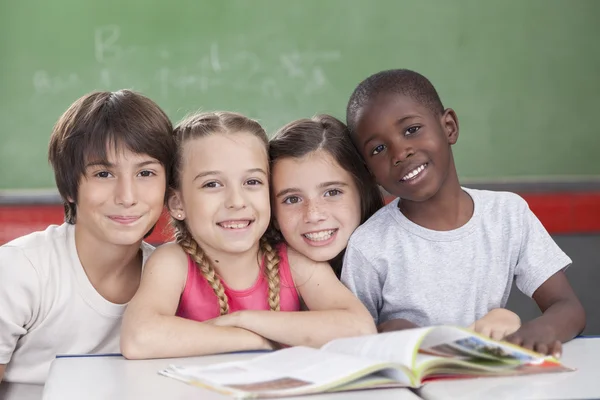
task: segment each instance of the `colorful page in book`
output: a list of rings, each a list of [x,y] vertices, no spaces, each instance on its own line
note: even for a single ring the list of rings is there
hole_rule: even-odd
[[[200,367],[184,367],[170,366],[158,373],[192,384],[210,389],[239,398],[289,396],[334,391],[349,390],[379,387],[402,387],[415,385],[406,367],[392,363],[375,361],[344,354],[328,353],[320,350],[304,347],[292,347],[254,358],[248,361],[232,362]]]
[[[437,327],[419,328],[361,337],[337,339],[325,345],[321,350],[358,356],[378,361],[394,362],[407,366],[417,384],[429,376],[442,376],[446,377],[455,371],[457,375],[463,376],[520,374],[549,372],[570,370],[553,357],[539,354],[509,343],[496,341],[463,328],[448,326],[435,326]]]

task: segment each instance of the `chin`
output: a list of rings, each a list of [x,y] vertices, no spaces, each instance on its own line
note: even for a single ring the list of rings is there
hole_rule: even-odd
[[[146,230],[138,232],[124,232],[110,233],[105,237],[107,237],[107,241],[113,244],[118,245],[132,245],[137,243],[143,240],[144,235],[148,232],[150,228]]]
[[[337,249],[337,245],[335,248],[327,246],[322,248],[316,248],[312,247],[306,250],[303,255],[312,260],[318,262],[328,262],[337,256],[343,249]]]

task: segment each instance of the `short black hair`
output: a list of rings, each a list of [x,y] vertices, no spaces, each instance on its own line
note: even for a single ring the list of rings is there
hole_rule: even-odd
[[[379,72],[370,76],[361,82],[359,84],[353,92],[348,103],[346,117],[348,127],[351,133],[355,131],[356,118],[359,111],[373,99],[382,94],[397,94],[409,97],[420,104],[430,109],[433,113],[438,114],[443,113],[444,108],[437,92],[432,83],[424,76],[416,72],[406,69],[393,69]]]

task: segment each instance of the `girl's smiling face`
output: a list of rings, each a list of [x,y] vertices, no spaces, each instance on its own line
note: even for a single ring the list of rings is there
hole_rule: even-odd
[[[301,158],[283,158],[276,161],[272,167],[273,210],[277,225],[287,243],[297,251],[315,261],[330,261],[346,248],[350,236],[360,223],[361,213],[361,205],[359,192],[351,175],[339,165],[329,153],[323,150],[317,150]]]

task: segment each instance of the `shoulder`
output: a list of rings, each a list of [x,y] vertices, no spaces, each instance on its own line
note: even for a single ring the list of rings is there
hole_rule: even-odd
[[[477,208],[478,206],[483,213],[484,218],[489,218],[491,217],[500,221],[517,220],[530,211],[529,206],[525,199],[513,192],[501,191],[496,191],[469,189],[464,188],[472,198]]]
[[[46,230],[33,232],[15,239],[0,247],[20,248],[24,251],[32,251],[38,249],[42,251],[46,248],[51,248],[56,247],[57,241],[66,240],[68,233],[74,232],[74,226],[66,223],[59,225],[50,225]]]
[[[398,198],[389,203],[379,210],[364,223],[357,228],[350,237],[348,244],[348,249],[357,249],[363,251],[376,251],[381,248],[384,238],[388,237],[393,230],[389,228],[398,224],[393,214],[397,211]]]
[[[474,202],[493,207],[504,208],[514,206],[527,207],[527,202],[519,195],[515,193],[506,191],[497,191],[463,188],[474,200]]]
[[[176,271],[187,271],[189,259],[187,254],[179,244],[173,242],[164,244],[153,250],[148,260],[144,269],[150,271],[160,268],[165,268],[172,269]]]
[[[287,246],[287,256],[291,273],[295,283],[299,286],[308,281],[316,273],[322,272],[329,273],[335,276],[331,267],[328,262],[317,262],[305,256],[288,246]]]
[[[365,222],[356,229],[352,236],[355,240],[360,239],[364,239],[375,236],[387,231],[390,224],[395,224],[395,219],[391,217],[393,213],[397,211],[398,198],[397,198],[380,209]]]
[[[69,234],[73,234],[74,226],[66,223],[60,226],[54,225],[49,226],[46,230],[34,232],[15,239],[7,243],[0,247],[0,265],[3,269],[8,268],[13,272],[18,273],[28,268],[32,268],[37,273],[45,276],[52,273],[57,273],[61,267],[69,264],[69,258],[73,255],[69,245]]]

